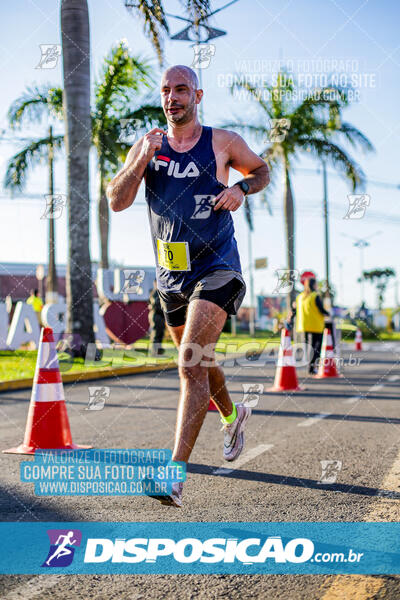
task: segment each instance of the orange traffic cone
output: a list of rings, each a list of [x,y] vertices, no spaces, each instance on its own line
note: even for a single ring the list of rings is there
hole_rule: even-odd
[[[302,389],[298,383],[296,371],[291,344],[291,339],[289,331],[285,328],[282,331],[276,373],[273,387],[266,390],[271,392],[292,391],[297,391]]]
[[[355,350],[358,351],[362,351],[362,333],[360,329],[359,328],[356,330],[355,339]]]
[[[24,439],[23,443],[17,447],[4,450],[5,453],[24,454],[34,454],[36,449],[86,449],[92,447],[73,444],[71,435],[69,421],[66,408],[63,387],[52,328],[42,328],[39,345],[37,361]]]
[[[341,377],[337,370],[336,362],[336,358],[334,354],[331,329],[328,325],[324,330],[322,349],[319,365],[318,373],[313,377],[318,378],[322,378]]]

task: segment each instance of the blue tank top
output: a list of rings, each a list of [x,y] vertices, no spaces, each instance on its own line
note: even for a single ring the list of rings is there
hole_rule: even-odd
[[[194,147],[187,152],[180,153],[172,149],[168,142],[167,137],[163,136],[162,147],[148,164],[145,172],[146,192],[146,199],[156,261],[157,284],[159,289],[165,291],[178,291],[183,290],[208,273],[218,269],[231,270],[241,272],[241,268],[231,212],[227,210],[213,211],[213,199],[226,187],[216,179],[217,167],[212,144],[212,128],[203,126],[200,138]]]

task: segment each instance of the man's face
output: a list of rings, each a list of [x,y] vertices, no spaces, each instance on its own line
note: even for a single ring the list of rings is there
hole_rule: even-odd
[[[202,94],[201,90],[196,90],[192,80],[185,71],[176,70],[164,75],[161,84],[161,98],[163,110],[168,122],[175,124],[184,124],[191,121],[196,111],[196,106],[200,101]]]

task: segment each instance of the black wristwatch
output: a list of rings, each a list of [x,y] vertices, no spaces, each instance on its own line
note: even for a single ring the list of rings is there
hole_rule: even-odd
[[[234,185],[238,185],[241,189],[245,196],[246,195],[247,195],[249,191],[250,187],[246,181],[244,180],[242,180],[238,182]]]

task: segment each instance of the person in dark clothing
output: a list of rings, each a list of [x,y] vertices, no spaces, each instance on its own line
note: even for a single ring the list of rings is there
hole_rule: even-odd
[[[150,350],[152,356],[157,356],[160,354],[164,354],[164,350],[161,346],[165,331],[165,320],[163,311],[161,305],[156,283],[156,279],[154,282],[153,288],[150,293],[149,300],[149,321],[151,330],[150,333]]]
[[[296,331],[304,334],[305,342],[311,346],[312,350],[309,366],[309,373],[314,374],[320,357],[323,334],[325,323],[324,316],[330,316],[323,306],[322,301],[316,290],[316,280],[312,278],[304,280],[304,291],[297,296],[294,312],[296,316]]]

